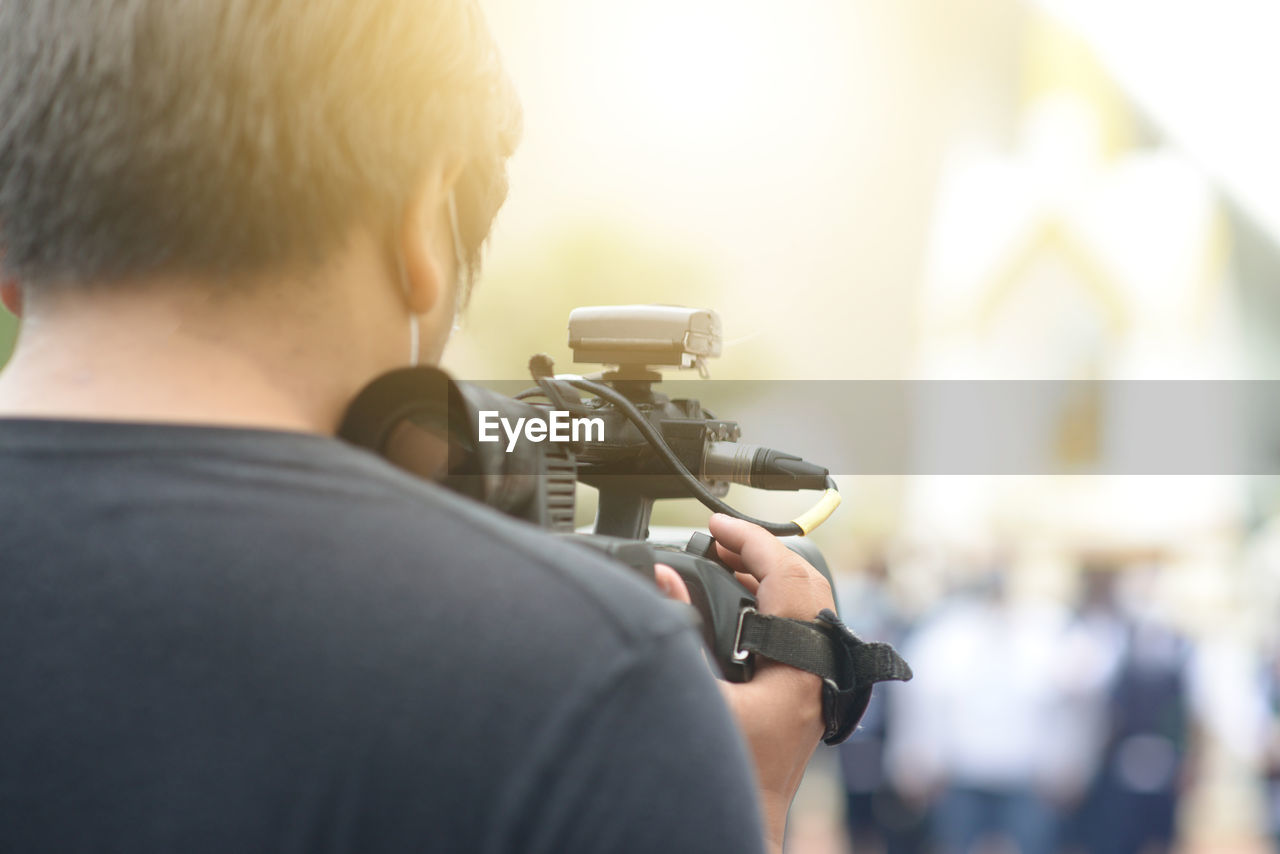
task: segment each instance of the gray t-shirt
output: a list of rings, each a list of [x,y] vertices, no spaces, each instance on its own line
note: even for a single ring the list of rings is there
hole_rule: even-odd
[[[396,471],[376,458],[330,439],[273,431],[66,421],[0,420],[0,850],[7,852],[478,852],[756,852],[763,846],[749,760],[703,659],[687,614],[620,566]]]

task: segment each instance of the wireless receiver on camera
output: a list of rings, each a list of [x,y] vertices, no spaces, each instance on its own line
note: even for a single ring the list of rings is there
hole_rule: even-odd
[[[683,577],[702,620],[703,637],[726,679],[745,682],[753,676],[754,652],[783,661],[763,637],[778,625],[755,610],[755,599],[718,558],[713,539],[696,531],[684,545],[649,542],[649,524],[655,499],[695,497],[711,510],[751,521],[780,536],[804,536],[827,519],[840,502],[828,470],[788,453],[739,442],[741,430],[737,422],[716,417],[694,399],[673,399],[655,390],[663,368],[695,369],[706,378],[708,360],[721,354],[721,324],[715,311],[671,306],[633,305],[577,308],[570,315],[568,333],[575,361],[606,366],[593,376],[556,375],[550,357],[535,355],[528,366],[536,385],[511,399],[469,383],[456,383],[434,368],[402,369],[378,379],[359,395],[348,412],[339,435],[474,499],[603,552],[651,578],[655,561],[671,565]],[[814,508],[786,524],[748,518],[723,501],[731,483],[762,489],[824,491]],[[599,490],[598,510],[593,534],[573,534],[575,483],[581,481]],[[857,669],[825,677],[833,684],[857,683],[869,695],[871,681],[902,677],[900,669],[859,664]],[[600,427],[581,436],[565,434],[564,441],[539,441],[554,433],[559,416]],[[786,662],[824,675],[838,659],[820,639],[822,665]],[[803,549],[804,556],[824,571],[825,564],[816,550]],[[501,422],[511,441],[496,443],[492,428]],[[521,427],[527,440],[517,441]]]

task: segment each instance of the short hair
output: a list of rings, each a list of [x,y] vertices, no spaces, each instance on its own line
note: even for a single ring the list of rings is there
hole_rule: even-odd
[[[519,136],[520,110],[480,11],[472,0],[0,0],[0,242],[5,273],[27,284],[115,281],[152,274],[253,274],[323,259],[360,223],[391,225],[432,155],[456,150],[466,158],[456,197],[467,263],[474,264],[507,189],[505,163]]]

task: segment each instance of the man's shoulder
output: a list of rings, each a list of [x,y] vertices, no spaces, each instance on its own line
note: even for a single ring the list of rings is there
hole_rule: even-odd
[[[574,540],[576,535],[554,534],[501,514],[477,502],[408,474],[369,453],[343,446],[336,455],[353,478],[345,487],[369,491],[369,498],[360,511],[357,524],[366,529],[361,537],[380,538],[388,546],[399,547],[409,562],[423,561],[422,549],[428,549],[433,571],[448,573],[456,582],[488,588],[495,584],[506,589],[506,597],[530,595],[543,603],[555,600],[581,618],[586,611],[601,621],[601,628],[618,633],[620,641],[633,642],[642,636],[667,633],[689,626],[686,610],[672,607],[656,593],[656,588],[635,571]],[[346,515],[351,505],[340,502],[340,506],[319,511],[321,519],[331,511]]]
[[[679,609],[667,608],[652,586],[620,564],[397,469],[379,457],[330,438],[273,431],[134,424],[0,421],[0,470],[11,483],[26,482],[24,493],[0,490],[0,507],[26,518],[29,531],[47,528],[47,545],[60,554],[77,546],[56,536],[68,526],[110,539],[114,550],[104,558],[138,561],[140,555],[172,554],[211,573],[233,572],[239,566],[251,574],[236,582],[337,596],[358,588],[361,599],[394,599],[423,607],[444,601],[482,613],[518,606],[536,619],[552,612],[628,643],[643,635],[673,631],[689,622]]]
[[[322,437],[277,432],[53,423],[0,426],[0,480],[35,485],[36,489],[0,489],[0,515],[12,523],[0,531],[0,549],[20,568],[8,595],[20,600],[28,583],[33,591],[60,590],[98,612],[131,613],[141,601],[156,605],[157,618],[140,625],[154,647],[198,638],[231,659],[237,637],[257,637],[262,663],[322,680],[365,681],[431,703],[436,680],[492,679],[517,695],[581,692],[625,661],[656,653],[671,637],[693,637],[690,609],[661,598],[655,586],[621,564],[400,471],[371,453]],[[112,585],[85,591],[85,577],[110,577]],[[431,674],[432,681],[400,687],[414,673]]]

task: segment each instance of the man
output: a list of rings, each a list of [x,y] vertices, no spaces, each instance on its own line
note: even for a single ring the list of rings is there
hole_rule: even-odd
[[[478,10],[463,0],[16,0],[0,4],[0,205],[4,303],[25,321],[0,393],[0,851],[464,851],[595,852],[780,850],[787,808],[823,728],[817,677],[767,664],[752,683],[716,690],[685,612],[618,568],[407,476],[331,438],[349,400],[375,375],[440,356],[505,186],[503,168],[519,119]],[[832,602],[823,579],[759,528],[714,516],[723,556],[757,586],[761,611],[809,620]],[[687,596],[673,572],[658,581],[675,599]]]

